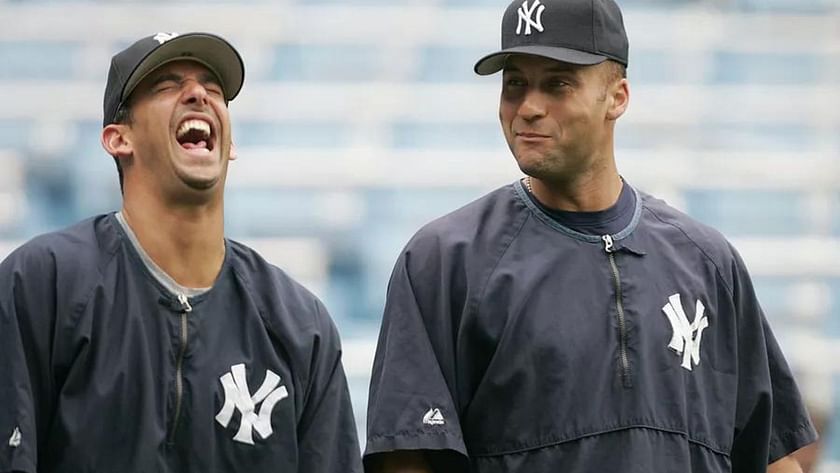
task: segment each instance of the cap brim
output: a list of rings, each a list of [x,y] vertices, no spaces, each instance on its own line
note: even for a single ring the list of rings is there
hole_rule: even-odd
[[[203,33],[188,33],[174,37],[155,49],[144,58],[129,76],[122,94],[121,101],[128,97],[140,82],[154,70],[167,63],[178,60],[186,60],[195,61],[205,66],[220,79],[225,98],[228,102],[236,97],[241,89],[244,79],[244,64],[240,55],[232,45],[222,38],[211,34]]]
[[[539,56],[567,63],[582,65],[591,65],[598,64],[606,60],[607,57],[581,51],[559,47],[547,46],[530,45],[514,47],[502,50],[483,57],[474,65],[474,71],[480,75],[489,75],[498,72],[504,68],[508,56],[515,54],[521,54]]]

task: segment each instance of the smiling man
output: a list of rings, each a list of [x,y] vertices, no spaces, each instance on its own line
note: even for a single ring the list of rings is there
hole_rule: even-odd
[[[514,0],[502,18],[502,49],[479,60],[474,70],[481,75],[503,72],[499,112],[503,134],[524,177],[422,228],[403,250],[392,273],[371,382],[365,463],[368,471],[380,473],[466,472],[479,473],[540,472],[590,473],[595,472],[800,473],[794,452],[816,437],[789,369],[760,308],[743,261],[722,235],[624,182],[617,169],[614,151],[614,125],[629,107],[628,43],[619,6],[612,0]]]
[[[0,265],[0,401],[0,473],[11,472],[355,472],[361,469],[356,431],[335,328],[320,300],[247,247],[224,237],[223,218],[224,186],[230,162],[233,158],[228,102],[236,97],[244,81],[244,67],[239,53],[224,39],[208,33],[161,33],[140,40],[113,57],[105,93],[102,145],[116,161],[123,195],[122,209],[37,238],[18,249]]]

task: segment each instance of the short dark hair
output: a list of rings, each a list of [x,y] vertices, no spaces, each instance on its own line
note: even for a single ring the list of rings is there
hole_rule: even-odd
[[[606,100],[609,89],[614,83],[626,78],[626,66],[614,60],[608,60],[604,62],[606,66],[601,74],[603,82],[603,89],[601,97],[597,100],[602,101]]]
[[[115,114],[113,122],[115,124],[131,125],[133,121],[132,111],[130,103],[127,101],[120,104]],[[121,193],[124,193],[124,173],[119,158],[113,156],[118,172]]]
[[[606,62],[609,67],[606,73],[606,75],[608,82],[612,82],[627,78],[626,66],[616,61],[612,60],[607,60]]]

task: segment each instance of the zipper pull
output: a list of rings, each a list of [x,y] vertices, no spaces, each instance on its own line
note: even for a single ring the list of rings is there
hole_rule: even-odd
[[[177,297],[178,300],[181,305],[181,309],[184,313],[188,313],[192,311],[192,308],[186,295],[180,293]]]
[[[614,246],[612,237],[608,234],[607,235],[603,235],[601,238],[604,243],[604,248],[607,253],[612,253],[614,249]]]

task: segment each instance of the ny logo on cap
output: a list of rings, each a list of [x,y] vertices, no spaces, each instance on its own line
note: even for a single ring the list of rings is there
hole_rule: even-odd
[[[528,4],[528,0],[525,0],[517,11],[518,15],[518,20],[516,32],[517,35],[521,35],[523,23],[525,24],[524,35],[531,35],[531,27],[534,27],[538,32],[543,32],[544,30],[541,20],[542,15],[546,7],[540,3],[540,0],[535,0],[529,9]],[[536,12],[536,19],[534,19],[534,15]]]
[[[178,33],[169,33],[159,32],[152,38],[155,40],[159,42],[159,44],[162,44],[178,36]]]

